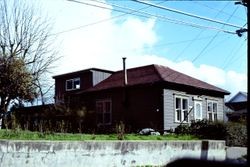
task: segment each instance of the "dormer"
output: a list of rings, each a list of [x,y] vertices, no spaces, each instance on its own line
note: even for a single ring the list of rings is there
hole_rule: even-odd
[[[70,96],[79,91],[86,90],[92,87],[109,77],[113,72],[113,71],[106,70],[95,68],[89,68],[91,69],[87,69],[79,71],[53,76],[53,79],[55,79],[55,103],[65,103],[65,100],[66,96]]]

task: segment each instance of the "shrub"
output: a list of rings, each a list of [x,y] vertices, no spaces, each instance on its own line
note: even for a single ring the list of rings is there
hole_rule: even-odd
[[[191,134],[190,131],[191,133],[191,129],[189,125],[188,124],[184,124],[182,125],[178,125],[180,126],[176,127],[174,132],[177,134],[183,134],[181,135]]]
[[[210,139],[221,140],[225,140],[227,135],[227,131],[225,123],[221,122],[206,122],[201,125],[199,129],[193,129],[194,132],[194,130],[199,134],[194,134],[193,132],[193,135],[197,135],[199,137],[203,139]]]
[[[206,120],[200,120],[196,121],[192,121],[190,127],[190,134],[192,134],[196,136],[202,137],[204,133],[203,134],[203,130],[206,130],[208,126],[209,122]]]
[[[226,123],[218,121],[216,122],[210,122],[206,120],[203,120],[199,121],[194,121],[189,125],[180,125],[175,129],[175,133],[185,135],[183,134],[188,134],[196,136],[202,139],[222,140],[226,140],[226,145],[231,146],[247,146],[247,129],[246,124],[240,123]]]
[[[245,124],[239,123],[232,123],[232,122],[227,124],[227,130],[228,134],[226,140],[226,144],[229,146],[247,146],[247,126]]]

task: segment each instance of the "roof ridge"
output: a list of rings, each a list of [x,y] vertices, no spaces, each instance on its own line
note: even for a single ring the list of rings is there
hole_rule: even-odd
[[[158,67],[162,66],[163,67],[168,68],[168,67],[161,65],[153,64],[154,67],[157,72],[157,73],[160,78],[160,79],[164,81],[164,79],[160,72]]]
[[[154,65],[156,68],[159,74],[159,76],[160,76],[162,80],[166,81],[166,77],[165,79],[159,71],[159,67],[161,67],[168,70],[175,71],[173,72],[177,73],[178,76],[174,79],[178,79],[176,78],[180,77],[180,75],[185,76],[192,79],[202,83],[213,87],[220,90],[221,91],[231,93],[223,89],[212,84],[206,82],[197,78],[191,76],[187,74],[179,72],[179,71],[173,69],[166,66],[160,65]],[[169,76],[171,75],[170,73]]]
[[[111,73],[115,73],[117,71],[115,71],[104,69],[92,67],[93,68],[88,68],[81,70],[72,71],[67,73],[64,73],[52,76],[52,78],[57,78],[62,76],[71,75],[76,73],[85,72],[93,70],[107,72]]]
[[[128,68],[125,70],[134,70],[143,68],[148,67],[155,65],[156,64],[148,64],[150,65],[145,65],[137,67]],[[120,72],[122,72],[124,70],[123,69],[115,71],[115,73]]]
[[[239,94],[243,94],[242,95],[247,97],[247,92],[245,95],[245,92],[240,91],[238,92],[231,98],[230,98],[228,102],[233,102],[231,101],[235,100],[235,99]]]

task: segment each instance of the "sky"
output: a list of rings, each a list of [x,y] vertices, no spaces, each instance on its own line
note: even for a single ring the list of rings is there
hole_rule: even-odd
[[[240,28],[223,24],[215,23],[214,20],[246,28],[247,18],[247,9],[242,5],[235,5],[233,1],[178,1],[150,0],[146,2],[207,18],[214,21],[208,21],[143,4],[129,0],[80,0],[76,1],[60,0],[37,0],[39,6],[53,24],[53,29],[50,34],[53,38],[53,43],[58,51],[61,58],[56,64],[56,68],[52,71],[51,76],[85,69],[94,67],[110,70],[122,70],[122,57],[127,57],[126,64],[128,68],[136,67],[144,65],[155,64],[167,66],[173,69],[209,83],[231,92],[231,97],[239,91],[243,91],[247,92],[247,32],[240,37],[233,33]]]

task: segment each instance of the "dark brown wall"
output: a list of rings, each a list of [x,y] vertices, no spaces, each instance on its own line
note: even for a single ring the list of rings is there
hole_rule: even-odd
[[[124,89],[119,88],[110,90],[95,92],[90,93],[82,95],[80,99],[75,101],[75,105],[85,105],[89,111],[95,111],[95,104],[96,100],[105,99],[112,99],[112,124],[109,128],[115,127],[115,125],[121,121],[125,122],[126,129],[130,131],[137,131],[143,128],[153,128],[159,130],[163,130],[163,98],[162,93],[163,93],[161,88],[156,86],[139,86],[137,87],[132,87]],[[94,127],[97,124],[96,119],[92,119],[92,123]],[[123,100],[127,98],[127,101]]]
[[[127,120],[129,124],[133,127],[140,128],[151,128],[159,130],[163,129],[163,102],[162,89],[155,87],[147,86],[149,87],[145,87],[131,88],[128,92],[128,111]]]
[[[65,96],[70,95],[77,92],[88,89],[89,88],[93,86],[92,73],[90,71],[86,71],[88,72],[74,74],[65,76],[64,77],[56,78],[55,81],[55,96],[56,100],[64,100]],[[80,89],[68,91],[66,91],[66,80],[77,78],[80,77]]]

